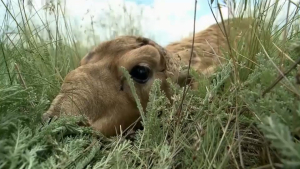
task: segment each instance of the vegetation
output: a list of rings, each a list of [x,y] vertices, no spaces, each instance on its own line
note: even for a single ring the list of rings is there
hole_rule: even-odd
[[[5,19],[1,27],[0,49],[0,168],[188,168],[300,168],[300,89],[295,78],[298,69],[292,66],[297,65],[300,55],[299,14],[300,4],[287,0],[289,7],[295,7],[296,11],[289,11],[285,21],[277,25],[278,13],[281,9],[279,0],[269,1],[241,0],[239,4],[233,2],[232,8],[235,12],[232,17],[238,18],[248,16],[255,18],[252,23],[252,29],[237,42],[229,38],[228,44],[232,47],[230,52],[224,55],[228,60],[228,64],[224,64],[211,78],[203,77],[193,71],[190,72],[200,84],[199,90],[188,90],[183,104],[181,114],[177,112],[181,100],[183,89],[170,82],[175,93],[172,104],[167,100],[163,92],[159,90],[159,80],[154,83],[147,109],[142,115],[144,129],[132,134],[106,138],[88,127],[84,127],[85,118],[62,118],[54,120],[47,124],[42,124],[40,117],[48,107],[51,101],[58,92],[64,76],[78,65],[80,59],[90,49],[78,42],[74,32],[65,15],[60,2],[49,4],[45,11],[45,16],[50,11],[55,23],[56,31],[52,31],[50,21],[41,19],[41,25],[37,25],[24,10],[28,10],[24,1],[18,1],[19,13],[10,7],[11,1],[5,2],[1,0],[6,9]],[[116,28],[111,37],[119,35],[117,32],[121,30],[123,34],[143,34],[138,28],[138,24],[131,24],[131,28],[116,27],[112,24],[103,26]],[[12,23],[17,24],[17,29],[11,35],[8,31]],[[31,4],[32,15],[37,15],[35,7]],[[93,34],[93,39],[102,39]],[[222,2],[218,2],[223,5],[229,5]],[[290,72],[282,76],[291,68]],[[280,80],[275,80],[281,76]]]

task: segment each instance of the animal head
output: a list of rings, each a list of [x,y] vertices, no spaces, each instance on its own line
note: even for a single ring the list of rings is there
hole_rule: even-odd
[[[162,82],[161,87],[165,92],[168,97],[170,97],[170,93],[166,79],[170,78],[175,81],[180,76],[179,63],[169,52],[151,40],[146,38],[133,36],[123,36],[109,41],[103,42],[86,55],[81,61],[79,67],[67,74],[62,85],[59,93],[53,101],[49,109],[43,116],[43,118],[64,115],[77,115],[84,114],[88,119],[91,126],[105,135],[110,136],[117,134],[120,130],[120,125],[123,131],[138,119],[140,115],[134,98],[129,86],[120,68],[121,66],[127,69],[131,76],[135,84],[136,91],[144,109],[147,104],[151,86],[155,79],[160,79]]]

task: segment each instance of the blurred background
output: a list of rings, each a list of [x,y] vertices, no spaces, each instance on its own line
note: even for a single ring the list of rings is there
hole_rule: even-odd
[[[97,44],[100,41],[113,38],[118,35],[131,34],[142,35],[154,39],[160,44],[164,46],[173,41],[179,40],[184,37],[190,35],[193,29],[194,0],[75,0],[26,0],[22,1],[14,0],[1,0],[0,11],[0,23],[7,19],[7,28],[2,24],[1,32],[12,35],[17,33],[16,28],[16,23],[14,19],[20,22],[25,13],[27,14],[27,19],[37,27],[40,27],[39,34],[44,35],[46,39],[50,30],[53,34],[58,30],[62,33],[71,30],[76,38],[82,45],[89,46]],[[196,27],[196,31],[202,30],[215,23],[215,19],[212,13],[208,0],[198,0],[197,6]],[[222,14],[224,19],[228,18],[231,14],[239,12],[224,1],[220,1],[223,5],[221,6]],[[284,0],[280,0],[278,4],[283,5],[276,22],[282,22],[286,17],[288,9],[288,1]],[[217,10],[216,5],[214,2],[211,6],[216,18],[220,21],[220,16]],[[295,12],[295,6],[291,5],[289,11],[291,13]],[[42,29],[46,22],[49,29]],[[20,14],[20,9],[23,10],[24,14]],[[271,5],[272,3],[276,0],[270,0]],[[8,9],[12,14],[7,13]],[[240,0],[236,0],[237,5]],[[294,0],[296,4],[298,0]]]

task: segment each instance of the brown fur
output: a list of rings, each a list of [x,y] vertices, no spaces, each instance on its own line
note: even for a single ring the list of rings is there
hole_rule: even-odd
[[[129,87],[119,68],[121,66],[125,67],[129,72],[135,65],[145,65],[151,69],[151,77],[146,84],[135,83],[136,90],[142,104],[145,109],[148,101],[150,87],[155,79],[160,79],[162,82],[162,88],[166,93],[169,99],[171,95],[166,80],[168,77],[181,85],[187,77],[186,71],[180,69],[186,67],[188,63],[191,51],[192,37],[170,44],[164,48],[147,38],[132,36],[122,36],[113,40],[107,41],[102,43],[82,59],[79,67],[69,73],[65,78],[59,94],[53,101],[49,109],[43,116],[44,119],[49,117],[58,116],[64,113],[68,115],[78,115],[82,114],[86,115],[92,127],[107,136],[112,136],[120,133],[120,125],[123,131],[138,119],[140,115]],[[223,61],[219,57],[221,54],[221,49],[227,49],[227,43],[225,37],[217,24],[216,24],[203,31],[197,33],[195,37],[195,48],[192,59],[192,67],[200,73],[209,74],[213,72],[215,67]],[[227,30],[228,24],[225,24]]]

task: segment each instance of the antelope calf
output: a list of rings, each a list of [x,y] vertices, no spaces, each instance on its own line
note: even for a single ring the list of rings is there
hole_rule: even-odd
[[[99,131],[106,136],[113,136],[120,133],[120,125],[123,131],[137,120],[140,115],[129,86],[119,68],[122,66],[127,69],[135,83],[136,91],[144,109],[147,104],[151,86],[155,79],[160,79],[162,83],[161,87],[169,99],[172,95],[166,80],[168,78],[182,86],[187,78],[187,71],[180,69],[187,66],[191,55],[192,37],[188,37],[177,42],[172,43],[164,47],[147,38],[134,36],[122,36],[115,39],[101,43],[86,55],[80,62],[80,66],[67,74],[62,85],[59,93],[53,101],[49,109],[43,116],[44,119],[55,116],[68,115],[77,115],[84,114],[88,119],[89,124],[95,129]],[[212,25],[206,29],[195,34],[194,50],[191,65],[197,72],[207,74],[213,73],[216,66],[223,62],[222,55],[222,50],[228,50],[224,27],[228,36],[238,37],[239,33],[248,29],[250,24],[249,19],[244,19],[236,26],[231,26],[232,20],[226,20],[224,26],[222,23]],[[192,88],[198,86],[193,83]]]

